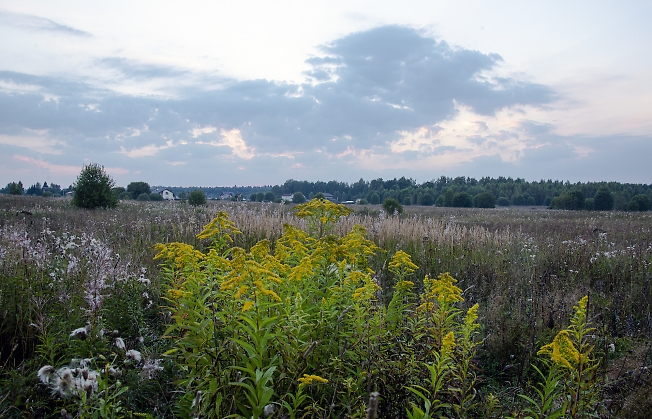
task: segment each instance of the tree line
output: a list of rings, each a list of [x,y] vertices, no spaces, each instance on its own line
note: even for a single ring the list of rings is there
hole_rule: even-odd
[[[555,209],[576,210],[603,210],[648,211],[652,200],[652,185],[612,182],[580,182],[574,183],[553,180],[527,181],[521,178],[501,177],[496,178],[484,177],[478,180],[471,177],[442,177],[418,184],[414,179],[404,177],[387,180],[380,178],[369,181],[362,179],[353,183],[334,181],[300,181],[291,179],[280,185],[269,186],[197,187],[165,187],[183,199],[187,198],[192,191],[201,190],[207,198],[217,198],[222,192],[231,191],[235,199],[257,201],[280,202],[282,195],[293,195],[293,202],[299,203],[306,199],[310,200],[319,194],[331,194],[336,202],[352,201],[362,204],[376,205],[391,199],[402,205],[414,205],[452,207],[470,207],[491,208],[497,206],[544,206]],[[68,190],[80,189],[80,179],[107,176],[102,167],[89,165],[84,167],[75,185],[63,190],[57,184],[37,183],[24,190],[22,182],[10,182],[0,192],[18,195],[61,196]],[[103,185],[110,190],[114,198],[110,202],[127,199],[150,200],[161,200],[161,196],[153,191],[148,183],[140,181],[132,182],[126,187],[118,187],[112,181]]]

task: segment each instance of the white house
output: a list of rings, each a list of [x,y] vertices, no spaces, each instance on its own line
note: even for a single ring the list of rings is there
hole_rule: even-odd
[[[283,194],[282,197],[281,197],[284,202],[291,202],[293,198],[293,194]]]
[[[164,200],[175,200],[175,196],[173,192],[167,189],[163,189],[163,190],[157,192],[163,197]]]
[[[233,192],[227,191],[223,191],[219,197],[220,200],[228,200],[232,199],[235,195]]]

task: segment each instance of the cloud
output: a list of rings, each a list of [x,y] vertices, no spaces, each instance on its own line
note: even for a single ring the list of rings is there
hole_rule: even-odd
[[[0,10],[0,21],[3,25],[12,26],[21,29],[35,31],[39,31],[59,34],[77,37],[92,37],[91,33],[68,26],[56,22],[49,19],[36,16],[18,13],[14,13]]]
[[[87,81],[0,71],[0,152],[9,152],[45,161],[56,151],[71,167],[94,161],[125,170],[117,175],[134,176],[138,169],[151,183],[198,184],[198,179],[214,179],[209,184],[275,183],[288,178],[333,179],[404,175],[426,180],[441,174],[503,169],[521,177],[570,162],[580,165],[594,160],[613,143],[556,135],[554,124],[544,116],[559,96],[549,87],[514,78],[495,76],[504,59],[497,55],[455,47],[411,27],[384,26],[351,34],[320,47],[321,55],[306,59],[311,68],[304,83],[290,83],[267,80],[237,80],[204,74],[205,83],[186,86],[173,96],[130,95]],[[175,87],[196,74],[189,70],[110,56],[93,62],[101,67],[118,73],[121,79],[147,82],[163,79]],[[619,137],[613,141],[641,144],[646,140]]]

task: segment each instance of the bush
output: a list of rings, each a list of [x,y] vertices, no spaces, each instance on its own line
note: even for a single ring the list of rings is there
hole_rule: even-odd
[[[628,211],[648,211],[650,208],[650,200],[648,196],[644,194],[638,194],[631,198],[628,207]]]
[[[595,209],[594,206],[594,199],[592,198],[587,198],[585,201],[584,205],[584,209],[589,211],[593,211]]]
[[[510,202],[508,198],[503,196],[502,196],[497,199],[497,205],[502,206],[510,206]]]
[[[292,198],[292,203],[299,204],[306,202],[306,199],[304,195],[300,192],[295,192]]]
[[[141,193],[137,198],[138,201],[150,201],[150,193]]]
[[[376,205],[380,204],[380,197],[377,192],[373,192],[369,197],[369,203],[372,205]]]
[[[151,190],[150,185],[146,182],[132,182],[128,185],[126,190],[130,193],[132,197],[140,197],[141,194],[150,194]]]
[[[452,206],[455,207],[472,207],[472,196],[465,192],[461,192],[455,194],[452,201]]]
[[[267,202],[274,202],[276,198],[275,194],[271,191],[264,194],[264,201]]]
[[[112,208],[116,207],[118,201],[112,191],[115,182],[105,171],[103,166],[92,163],[83,167],[73,187],[74,193],[72,201],[72,205],[82,208],[93,209],[98,207],[107,208]]]
[[[390,215],[398,214],[402,214],[403,212],[403,208],[399,201],[393,198],[388,198],[386,199],[385,199],[382,205],[384,210]]]
[[[367,205],[368,203],[369,202],[365,199],[363,198],[359,200],[358,204],[361,205]]]
[[[594,196],[593,201],[594,199],[594,209],[598,211],[609,211],[613,209],[614,205],[614,199],[612,194],[607,188],[603,186],[604,187],[600,187]]]
[[[474,207],[479,208],[495,208],[496,200],[494,195],[490,192],[483,192],[476,195],[473,199]]]
[[[554,198],[551,203],[551,209],[574,210],[581,210],[584,208],[585,198],[583,193],[579,190],[575,190],[568,193],[565,193],[559,196]],[[594,199],[594,206],[597,210],[598,203]]]
[[[434,198],[433,198],[432,194],[428,193],[426,193],[422,195],[420,200],[420,204],[424,206],[432,206],[435,202]]]
[[[202,191],[204,190],[196,189],[189,193],[188,197],[188,201],[190,205],[195,206],[205,205],[206,203],[206,194]]]
[[[163,201],[164,199],[162,195],[158,193],[152,193],[149,195],[149,199],[152,201]]]
[[[526,197],[522,194],[517,194],[512,197],[512,204],[518,206],[522,206],[527,205],[527,201]]]

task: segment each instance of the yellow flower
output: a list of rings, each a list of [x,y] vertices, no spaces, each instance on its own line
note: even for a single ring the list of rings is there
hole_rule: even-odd
[[[432,280],[427,277],[423,280],[427,291],[425,297],[428,300],[436,300],[440,305],[464,301],[461,295],[462,294],[462,290],[454,285],[457,282],[448,272],[438,275],[437,279]]]
[[[249,310],[254,307],[254,302],[250,301],[245,301],[243,305],[242,312],[245,312]]]
[[[229,242],[233,242],[231,235],[236,234],[242,234],[242,232],[236,228],[234,223],[229,220],[228,214],[224,211],[220,211],[210,223],[205,226],[203,231],[197,235],[197,239],[204,239],[222,236]]]
[[[552,343],[544,346],[538,351],[537,355],[547,355],[557,364],[569,368],[573,368],[579,361],[580,356],[579,352],[575,347],[570,337],[568,330],[562,330],[557,334]]]
[[[476,304],[470,308],[469,309],[465,318],[465,323],[467,327],[473,327],[471,328],[479,327],[479,325],[474,323],[478,317],[477,311],[478,311],[479,306],[476,302]]]
[[[418,269],[418,266],[412,262],[411,257],[409,254],[401,250],[400,250],[395,253],[390,262],[388,268],[391,271],[401,278],[403,278],[411,274]]]
[[[314,383],[328,383],[328,380],[316,375],[313,375],[303,374],[303,377],[299,378],[298,382],[305,385],[310,385]]]
[[[442,342],[442,350],[445,351],[452,351],[452,349],[456,346],[454,334],[451,330],[444,338]]]
[[[242,285],[237,291],[234,295],[234,299],[238,299],[249,290],[249,286],[243,285]]]

